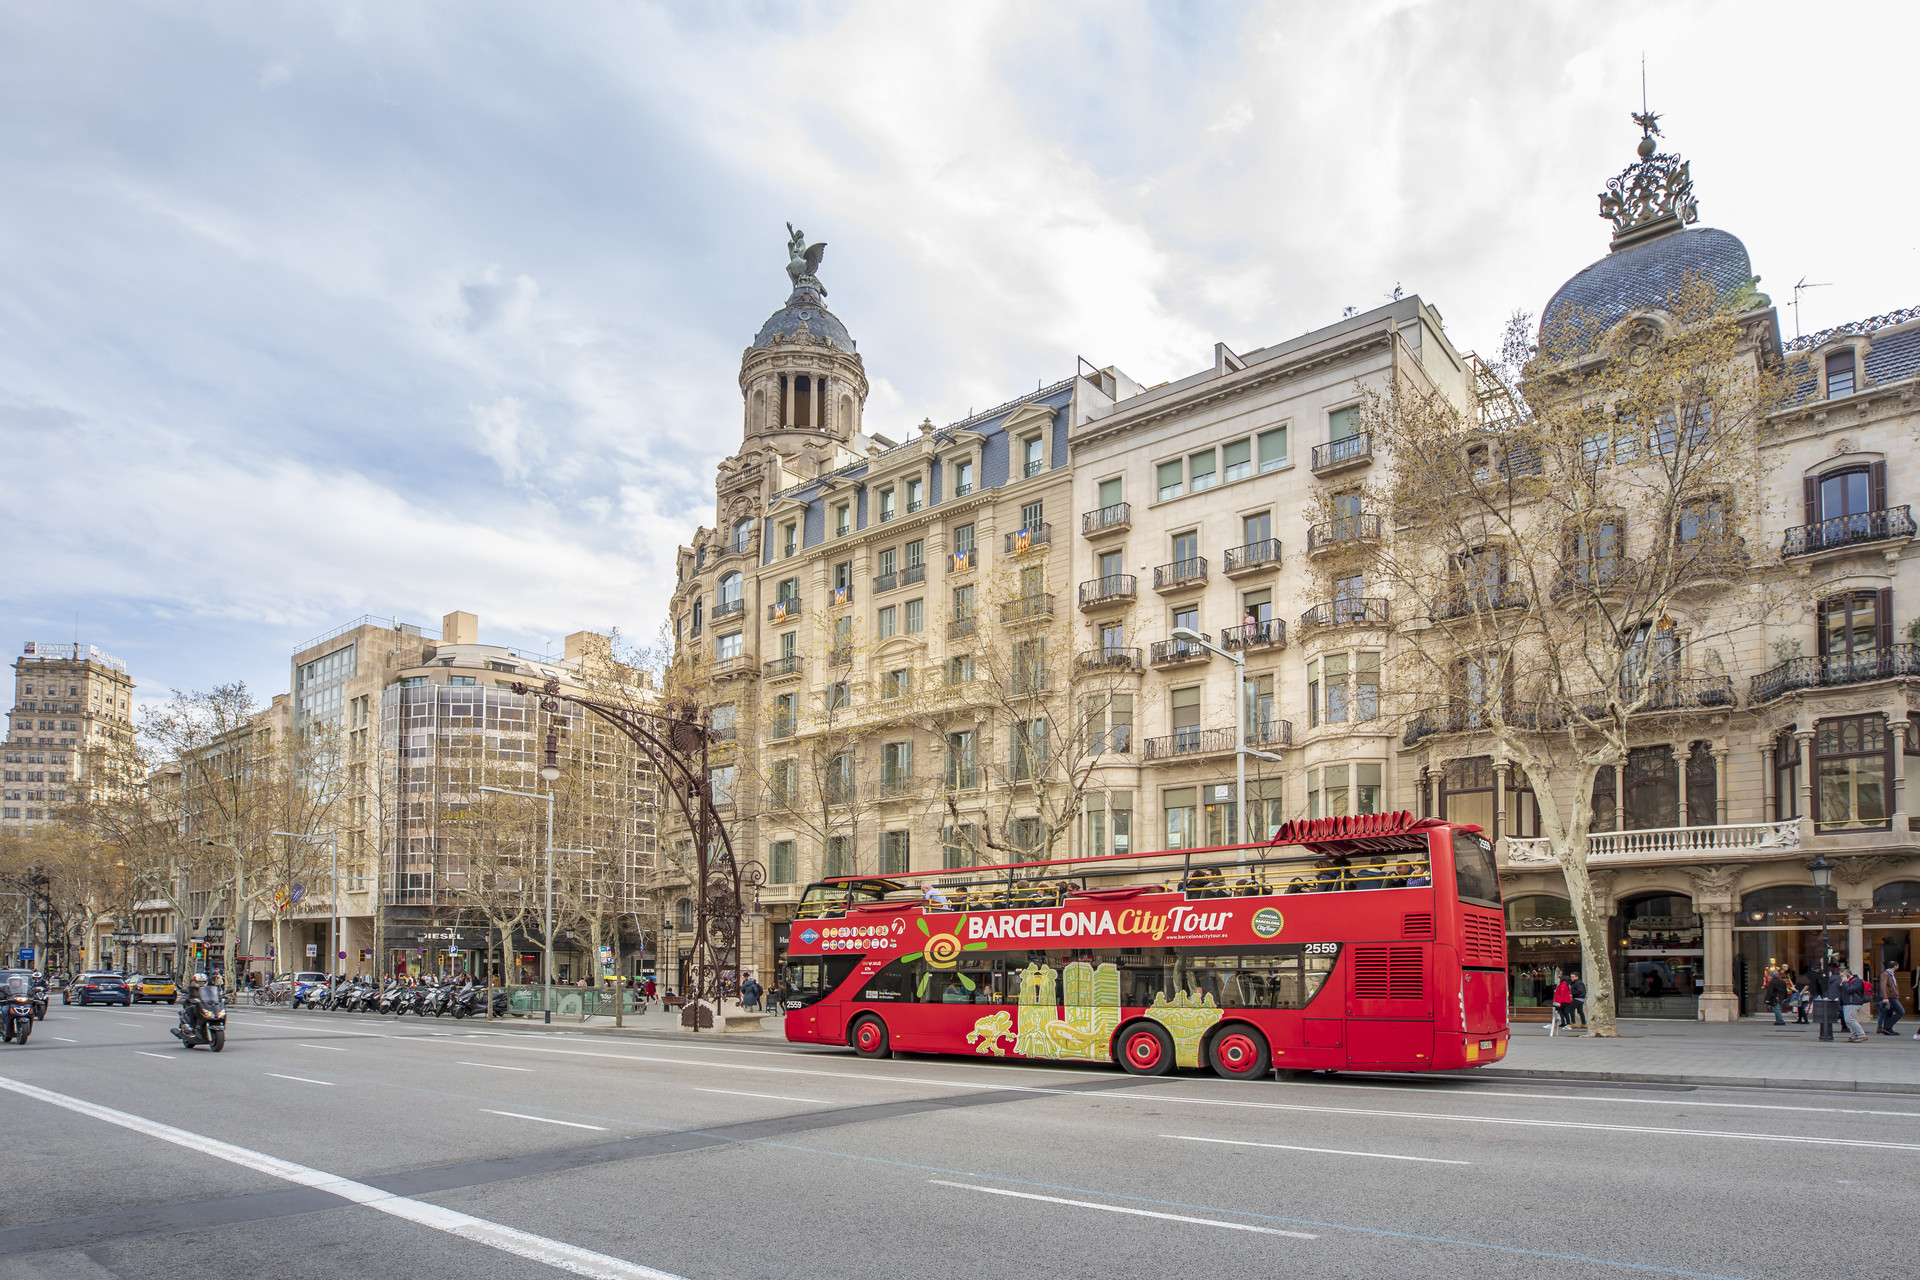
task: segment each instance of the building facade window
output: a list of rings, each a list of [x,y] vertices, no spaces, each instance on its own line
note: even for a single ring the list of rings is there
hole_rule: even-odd
[[[1159,464],[1157,468],[1157,500],[1164,501],[1179,497],[1184,491],[1184,463],[1178,459]]]
[[[924,600],[917,599],[906,602],[904,606],[904,629],[906,634],[921,634],[925,628],[925,613]]]
[[[1343,816],[1351,814],[1372,814],[1380,812],[1383,766],[1375,761],[1351,764],[1331,764],[1307,771],[1308,817],[1313,818]]]
[[[1708,743],[1703,740],[1691,743],[1686,762],[1685,776],[1688,826],[1712,826],[1718,823],[1719,784],[1717,762]]]
[[[1029,478],[1039,475],[1044,468],[1043,436],[1037,434],[1028,437],[1023,441],[1024,477]]]
[[[978,830],[976,824],[966,823],[942,827],[942,868],[950,870],[967,868],[975,864],[978,845]]]
[[[781,542],[783,558],[790,558],[797,554],[798,548],[798,525],[794,522],[789,522],[783,525]]]
[[[919,479],[911,479],[906,482],[905,489],[905,511],[910,514],[918,512],[923,506],[924,482]]]
[[[1891,742],[1883,715],[1862,715],[1818,721],[1814,732],[1815,823],[1820,831],[1881,830],[1889,828],[1892,765]]]
[[[1288,462],[1288,432],[1285,425],[1259,434],[1257,440],[1259,469],[1262,474],[1284,468]]]
[[[1216,466],[1216,451],[1211,449],[1189,455],[1189,491],[1195,493],[1211,489],[1217,483],[1218,477]]]
[[[880,833],[880,875],[906,875],[910,869],[910,832],[905,830],[888,830]]]
[[[974,488],[974,462],[970,459],[963,459],[955,464],[954,472],[955,476],[954,497],[964,497],[972,493]]]
[[[1853,394],[1856,389],[1856,363],[1854,349],[1829,353],[1824,360],[1827,390],[1827,398],[1831,399]]]
[[[782,885],[795,884],[798,878],[795,840],[772,841],[769,847],[769,878],[771,883]]]
[[[1171,851],[1185,850],[1197,847],[1197,796],[1195,787],[1168,789],[1162,795],[1162,809],[1164,820],[1164,849]]]
[[[895,515],[895,491],[891,486],[879,491],[879,521],[883,523],[891,521]]]
[[[830,878],[854,875],[853,839],[849,836],[834,835],[827,838],[824,875]]]
[[[977,785],[977,731],[969,729],[947,733],[946,739],[947,752],[945,784],[951,790],[970,790]]]
[[[836,536],[841,537],[848,536],[852,530],[852,521],[851,504],[843,502],[836,505],[834,523]]]
[[[735,631],[719,636],[716,643],[716,659],[725,661],[739,658],[743,651],[743,633]]]
[[[897,630],[897,607],[891,605],[879,610],[877,616],[877,636],[882,640],[893,637]]]

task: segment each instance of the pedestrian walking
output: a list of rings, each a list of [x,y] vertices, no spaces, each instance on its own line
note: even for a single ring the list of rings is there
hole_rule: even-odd
[[[1843,1023],[1847,1029],[1849,1043],[1865,1042],[1867,1037],[1857,1018],[1858,1012],[1868,999],[1863,981],[1856,975],[1844,969],[1839,972],[1838,996],[1841,1006]]]
[[[741,992],[743,1008],[747,1011],[754,1012],[758,1011],[760,997],[762,993],[762,988],[758,981],[749,973],[742,985]]]
[[[1550,1030],[1550,1034],[1559,1029],[1570,1025],[1572,997],[1570,983],[1563,976],[1555,986],[1552,996],[1554,1015]]]
[[[1893,1036],[1898,1034],[1894,1028],[1905,1012],[1899,993],[1898,976],[1893,966],[1889,964],[1883,968],[1879,984],[1878,1029],[1880,1034]]]
[[[1581,1029],[1588,1029],[1585,1014],[1585,1006],[1587,995],[1587,988],[1579,974],[1575,973],[1571,977],[1569,985],[1571,997],[1571,1012]]]
[[[1790,985],[1782,971],[1776,969],[1769,972],[1763,991],[1767,1003],[1774,1013],[1774,1026],[1787,1026],[1784,1014],[1785,1007],[1792,1001],[1793,993]]]

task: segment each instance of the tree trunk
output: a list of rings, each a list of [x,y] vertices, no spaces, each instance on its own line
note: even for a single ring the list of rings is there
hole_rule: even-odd
[[[1554,845],[1553,851],[1563,873],[1572,906],[1581,947],[1583,976],[1587,986],[1586,1015],[1590,1036],[1613,1037],[1618,1035],[1615,1011],[1615,997],[1605,917],[1599,910],[1588,873],[1585,858],[1587,838],[1583,829],[1576,840],[1577,848]]]

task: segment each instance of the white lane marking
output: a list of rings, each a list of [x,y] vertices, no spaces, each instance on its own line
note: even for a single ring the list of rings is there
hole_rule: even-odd
[[[1920,1111],[1881,1110],[1860,1108],[1799,1106],[1787,1104],[1769,1104],[1701,1101],[1690,1097],[1677,1099],[1633,1096],[1594,1096],[1550,1093],[1490,1090],[1475,1087],[1445,1096],[1462,1098],[1495,1097],[1542,1101],[1572,1101],[1715,1109],[1733,1109],[1920,1119]],[[1349,1091],[1380,1091],[1404,1093],[1412,1091],[1410,1085],[1345,1083],[1337,1084],[1289,1081],[1280,1086],[1287,1089],[1337,1089]],[[1737,1092],[1742,1086],[1700,1086]]]
[[[1335,1149],[1329,1149],[1273,1143],[1222,1139],[1182,1135],[1159,1135],[1163,1138],[1186,1141],[1276,1149],[1300,1152],[1455,1165],[1469,1165],[1469,1161]]]
[[[347,1051],[343,1048],[334,1046],[324,1046],[300,1043],[298,1047],[321,1050],[342,1052]]]
[[[501,1116],[582,1129],[607,1132],[606,1127],[530,1115],[483,1108],[482,1111]]]
[[[828,1101],[781,1095],[772,1095],[720,1089],[700,1088],[695,1091],[709,1093],[765,1099],[791,1101],[824,1105],[834,1105]]]
[[[362,1206],[594,1280],[683,1280],[674,1274],[384,1191],[378,1188],[201,1135],[0,1076],[1,1088],[294,1183],[319,1189]]]
[[[1391,1111],[1363,1108],[1191,1097],[1150,1093],[1142,1089],[1106,1090],[1090,1095],[1085,1091],[930,1078],[697,1061],[633,1054],[620,1054],[504,1043],[500,1048],[558,1055],[765,1073],[831,1078],[894,1084],[911,1084],[1080,1098],[1093,1095],[1106,1100],[1258,1109],[1294,1112],[1582,1130],[1589,1131],[1730,1139],[1878,1149],[1920,1151],[1920,1144],[1647,1126],[1443,1113]]]
[[[1099,1210],[1119,1214],[1287,1237],[1306,1240],[1318,1238],[1312,1234],[1278,1229],[1228,1221],[1151,1211],[1135,1208],[1070,1199],[948,1181],[931,1179],[930,1184],[1046,1203]]]
[[[533,1069],[506,1066],[497,1064],[488,1064],[459,1060],[459,1064],[485,1068],[511,1071],[516,1072],[529,1072]]]
[[[120,1022],[115,1025],[117,1025],[139,1029],[143,1029],[143,1024],[137,1024]]]
[[[55,1036],[54,1039],[69,1043],[79,1043],[79,1041],[68,1038],[67,1037]]]
[[[154,1053],[146,1051],[134,1051],[143,1056],[147,1056],[171,1060],[178,1055],[168,1054]]]
[[[267,1072],[263,1074],[273,1077],[293,1081],[306,1083],[328,1087],[335,1087],[333,1083],[295,1076],[271,1072]]]

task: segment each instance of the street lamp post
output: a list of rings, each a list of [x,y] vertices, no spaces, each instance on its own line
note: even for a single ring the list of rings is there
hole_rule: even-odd
[[[338,836],[334,833],[297,833],[273,830],[272,835],[298,839],[325,839],[329,842],[331,851],[330,917],[330,955],[328,973],[330,977],[338,977],[337,963],[341,959],[344,949],[341,945],[341,917],[338,898],[339,893],[338,876]]]
[[[544,793],[532,793],[491,786],[481,786],[481,791],[545,801],[547,809],[545,912],[543,935],[544,945],[544,985],[543,1004],[544,1022],[550,1024],[552,1020],[553,935],[553,880],[552,875],[554,796],[551,790]],[[542,779],[551,786],[559,777],[560,771],[557,760],[557,737],[551,730],[547,736],[544,762],[539,772]]]
[[[1827,973],[1829,966],[1828,917],[1826,894],[1831,881],[1833,866],[1822,851],[1806,866],[1811,874],[1821,905],[1821,927],[1820,958],[1816,974],[1820,984],[1818,995],[1820,1002],[1818,1040],[1832,1041],[1832,1003],[1829,998]]]
[[[1235,742],[1237,828],[1237,843],[1242,846],[1248,844],[1248,811],[1246,801],[1246,761],[1249,755],[1266,762],[1283,763],[1283,758],[1275,754],[1251,748],[1247,744],[1245,693],[1245,663],[1244,654],[1221,647],[1197,631],[1186,627],[1175,627],[1171,633],[1173,638],[1196,644],[1213,653],[1226,658],[1234,664],[1236,732]],[[1238,861],[1244,863],[1246,857],[1244,847],[1238,852]]]

